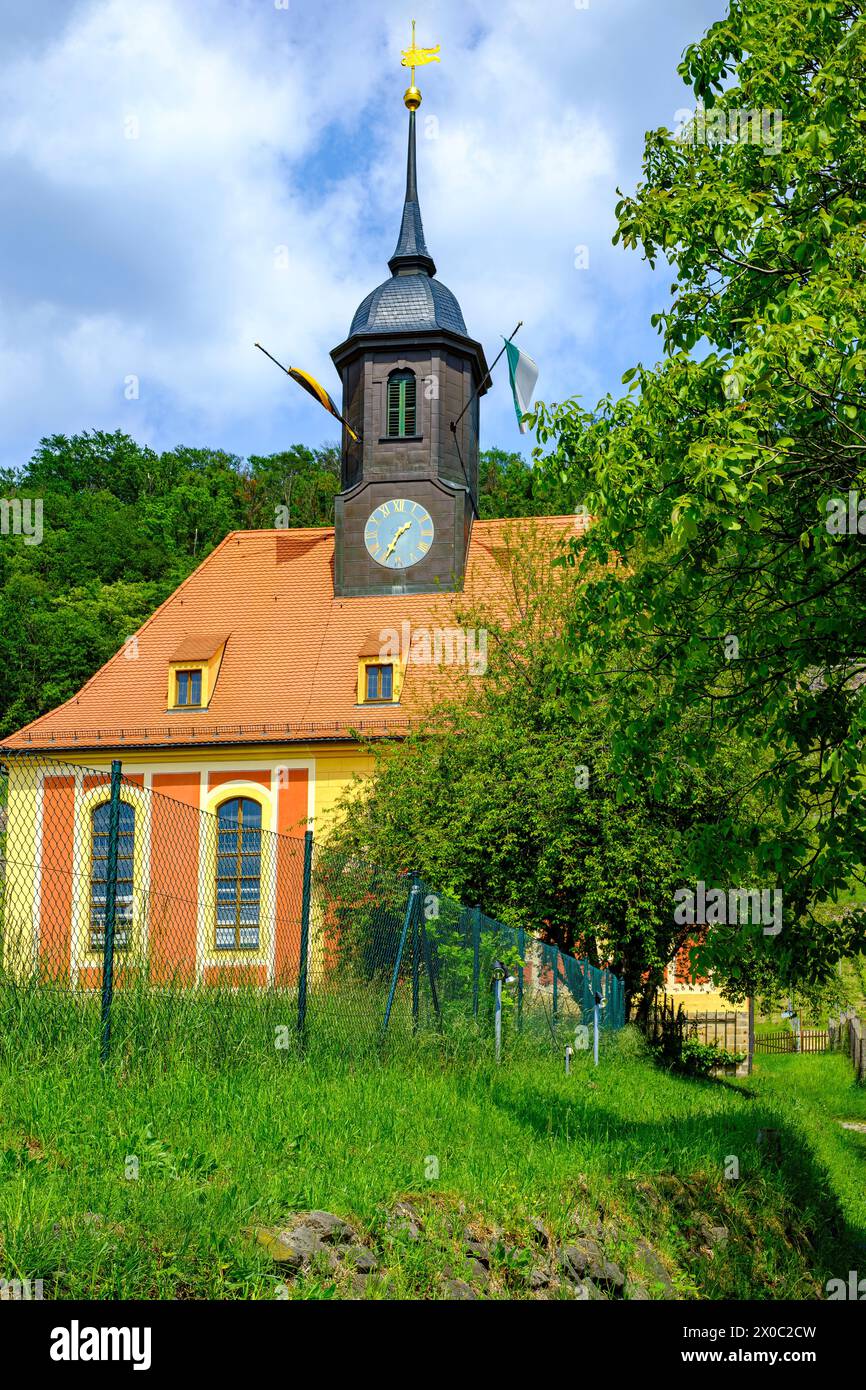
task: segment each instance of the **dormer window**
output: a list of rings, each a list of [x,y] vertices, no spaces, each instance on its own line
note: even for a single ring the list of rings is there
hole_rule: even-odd
[[[226,634],[187,634],[169,658],[168,673],[167,708],[171,710],[199,711],[206,712],[212,702],[221,665],[228,638]]]
[[[389,376],[387,386],[387,438],[411,438],[416,436],[416,378],[413,372],[405,370],[394,372]]]
[[[385,665],[371,665],[366,665],[366,689],[365,702],[369,703],[380,702],[393,702],[393,666],[389,664]]]
[[[202,669],[176,671],[176,707],[200,707],[202,690]]]

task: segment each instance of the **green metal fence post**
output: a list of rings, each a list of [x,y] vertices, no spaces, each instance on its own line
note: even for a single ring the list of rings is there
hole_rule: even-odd
[[[431,999],[437,1020],[437,1025],[441,1030],[442,1024],[442,1016],[433,966],[432,955],[424,921],[421,921],[421,943],[426,965],[431,994]]]
[[[380,1032],[380,1039],[384,1040],[389,1024],[408,932],[414,920],[420,895],[420,883],[416,874],[412,874],[412,884],[408,897],[398,950],[394,966],[388,998]]]
[[[476,906],[472,911],[473,953],[473,1017],[477,1020],[479,1005],[480,961],[481,911],[480,906]]]
[[[518,1031],[522,1030],[523,1012],[524,974],[525,946],[525,930],[521,927],[518,931],[518,950],[520,961],[517,988],[517,1025]]]
[[[111,1016],[113,990],[118,844],[120,812],[121,760],[114,759],[111,765],[111,771],[106,876],[102,993],[101,1004],[101,1035],[100,1058],[103,1064],[107,1062],[110,1050]]]
[[[553,960],[553,982],[552,1005],[552,1014],[554,1026],[558,1023],[558,988],[559,966],[559,956],[558,949],[554,947],[552,949],[554,953]]]
[[[308,830],[304,836],[304,849],[300,952],[298,986],[298,1010],[297,1029],[302,1042],[305,1036],[308,988],[309,938],[311,901],[311,883],[313,840],[313,832]]]

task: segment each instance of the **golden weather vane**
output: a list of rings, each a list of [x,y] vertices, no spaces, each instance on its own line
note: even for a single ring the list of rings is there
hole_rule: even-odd
[[[419,90],[415,84],[415,68],[434,62],[440,62],[440,44],[433,47],[421,48],[416,46],[415,37],[416,20],[412,19],[412,38],[410,47],[402,53],[400,65],[411,68],[411,83],[404,96],[404,102],[411,111],[417,110],[421,103],[422,98]]]

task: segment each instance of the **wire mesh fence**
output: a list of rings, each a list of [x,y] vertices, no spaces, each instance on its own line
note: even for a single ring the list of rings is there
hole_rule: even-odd
[[[175,1054],[218,1063],[264,1051],[284,1056],[316,1049],[353,1056],[435,1034],[487,1047],[493,1035],[497,994],[506,1045],[588,1046],[587,1031],[596,1015],[603,1029],[617,1029],[624,1021],[622,982],[614,975],[433,891],[415,873],[390,871],[314,842],[312,833],[282,834],[267,828],[267,796],[252,783],[227,789],[215,812],[202,811],[177,772],[177,796],[150,789],[141,773],[83,767],[29,756],[5,759],[0,847],[0,1048],[97,1048],[102,1059]]]

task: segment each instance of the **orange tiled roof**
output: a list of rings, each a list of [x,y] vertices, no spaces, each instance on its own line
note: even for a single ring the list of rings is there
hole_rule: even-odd
[[[231,532],[125,645],[72,699],[5,739],[0,748],[47,753],[75,748],[186,747],[208,744],[311,742],[351,738],[353,729],[370,734],[401,733],[419,712],[436,673],[408,667],[399,706],[357,706],[358,653],[369,645],[370,634],[387,629],[454,626],[454,601],[507,601],[507,537],[526,528],[553,547],[575,527],[574,516],[475,522],[471,539],[464,594],[336,598],[333,591],[334,532],[333,528]],[[219,676],[207,711],[166,710],[168,662],[211,655],[226,640]]]

